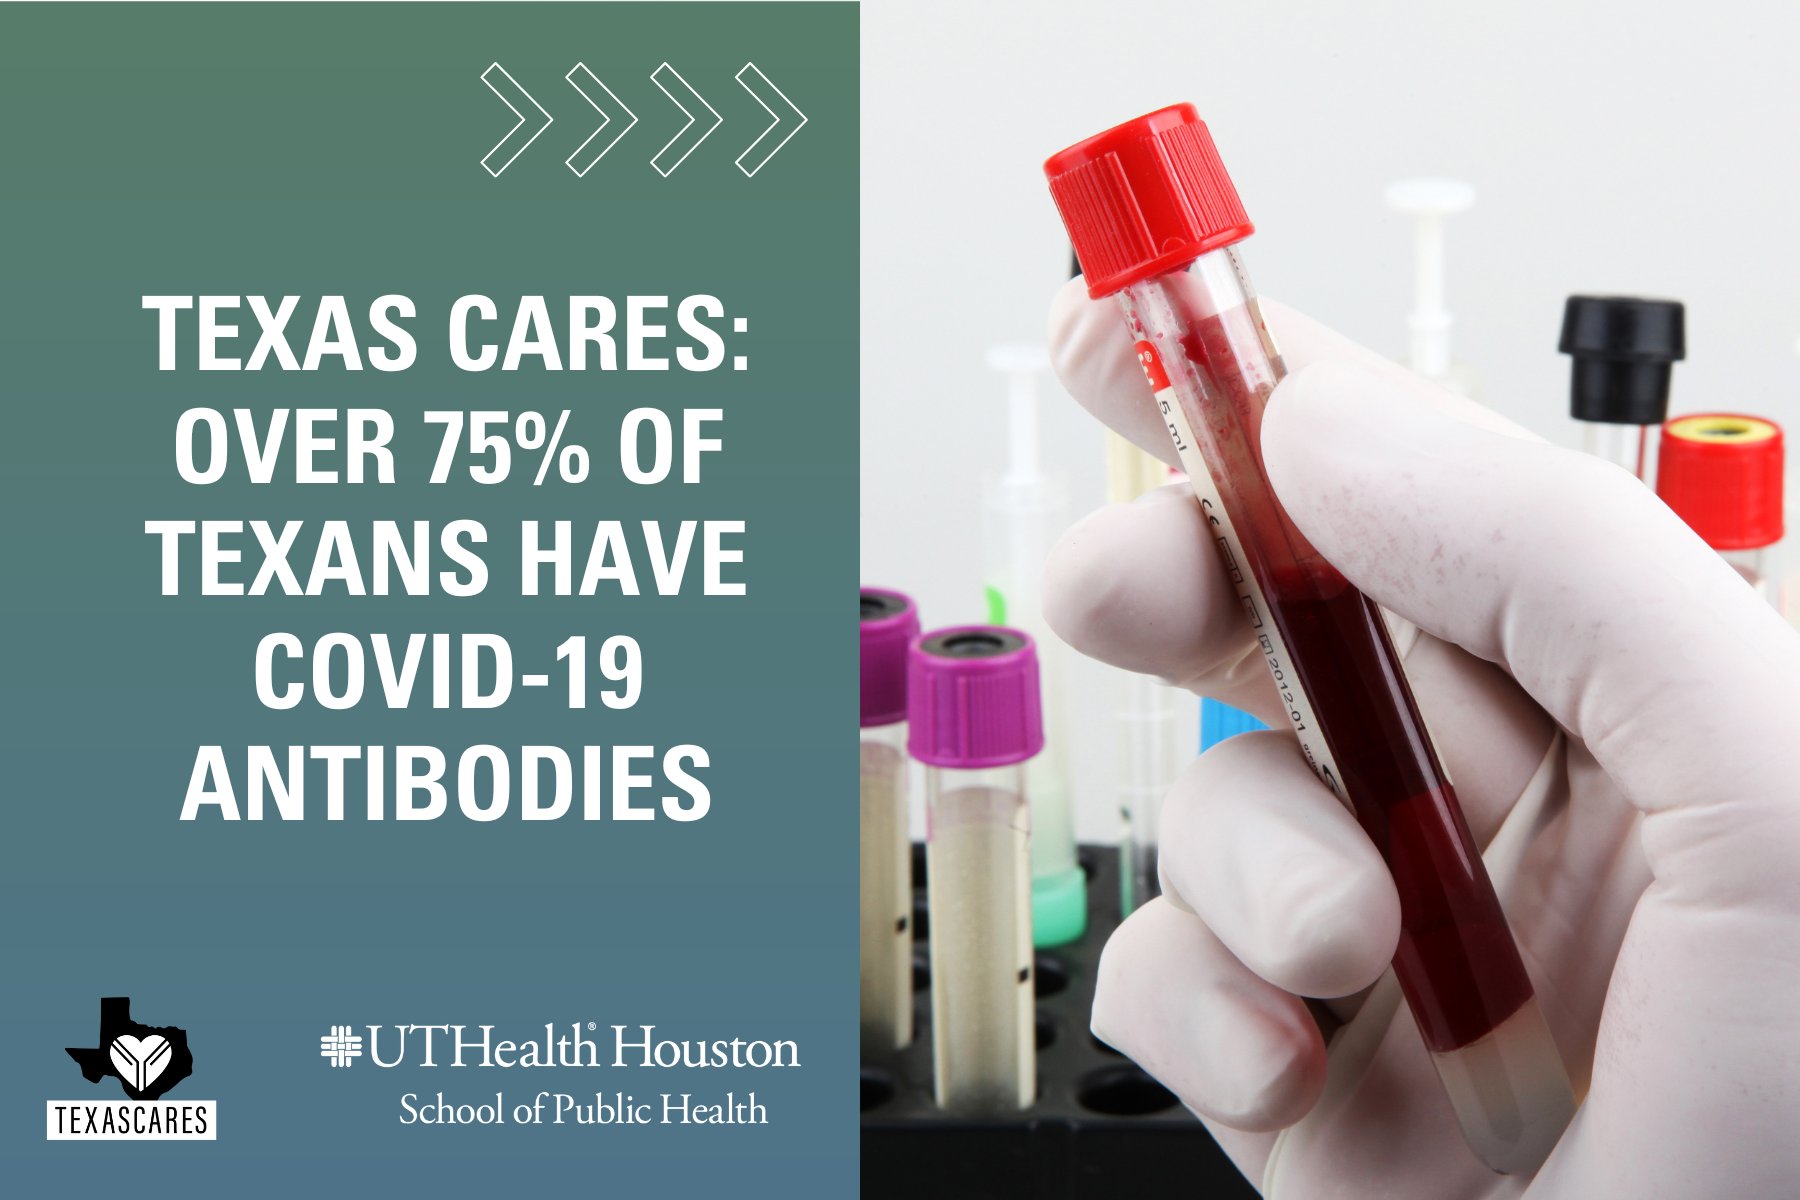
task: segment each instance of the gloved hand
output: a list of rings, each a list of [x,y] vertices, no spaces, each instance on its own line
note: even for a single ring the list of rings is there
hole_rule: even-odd
[[[1502,898],[1583,1105],[1535,1179],[1493,1175],[1466,1148],[1414,1024],[1386,970],[1397,941],[1398,897],[1373,844],[1307,768],[1284,731],[1245,735],[1216,746],[1184,772],[1163,810],[1160,867],[1165,894],[1130,917],[1105,947],[1092,1021],[1095,1034],[1139,1062],[1201,1116],[1248,1177],[1276,1198],[1373,1197],[1396,1200],[1526,1195],[1578,1199],[1800,1196],[1800,793],[1789,744],[1800,724],[1800,638],[1640,483],[1610,464],[1547,444],[1281,306],[1264,300],[1263,313],[1292,374],[1272,395],[1262,435],[1267,470],[1287,511],[1320,551],[1393,615],[1411,682]],[[1286,730],[1286,720],[1184,485],[1095,513],[1064,536],[1047,565],[1047,619],[1063,638],[1090,656],[1215,696]],[[1168,462],[1174,458],[1113,301],[1092,302],[1075,280],[1054,303],[1051,348],[1065,387],[1103,421]]]

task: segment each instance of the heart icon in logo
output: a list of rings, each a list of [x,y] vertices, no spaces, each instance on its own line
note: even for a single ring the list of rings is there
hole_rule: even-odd
[[[119,1035],[112,1042],[110,1048],[111,1062],[128,1086],[135,1091],[143,1091],[164,1071],[171,1061],[171,1046],[163,1036],[154,1034],[142,1039],[129,1035]]]

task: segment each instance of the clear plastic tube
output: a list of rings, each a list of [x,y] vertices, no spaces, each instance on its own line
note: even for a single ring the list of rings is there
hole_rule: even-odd
[[[1121,911],[1128,914],[1159,894],[1158,864],[1161,813],[1165,799],[1184,763],[1192,754],[1191,732],[1194,726],[1192,698],[1152,677],[1130,673],[1123,680],[1124,702],[1118,717],[1121,734],[1120,801],[1126,836],[1122,846]]]
[[[1045,468],[1038,450],[1039,382],[1049,363],[1043,346],[1016,344],[991,347],[987,363],[1007,377],[1008,459],[1004,470],[989,480],[984,491],[984,537],[987,622],[1026,630],[1037,643],[1041,678],[1045,748],[1027,767],[1033,827],[1034,930],[1038,945],[1049,947],[1077,941],[1086,929],[1086,880],[1078,860],[1067,755],[1069,651],[1043,620],[1042,576],[1049,549],[1068,524],[1062,479]]]
[[[1800,548],[1800,538],[1790,536],[1763,551],[1763,562],[1758,565],[1759,573],[1773,582],[1763,592],[1791,626],[1800,629],[1800,561],[1796,561]]]
[[[885,1053],[911,1044],[914,1024],[912,973],[912,896],[910,846],[908,834],[909,796],[905,722],[861,728],[860,839],[860,953],[861,1043],[864,1051]]]
[[[1160,818],[1163,802],[1191,748],[1187,737],[1194,725],[1187,715],[1193,710],[1192,698],[1152,677],[1131,672],[1119,672],[1120,705],[1117,720],[1119,738],[1120,872],[1121,911],[1128,914],[1159,893],[1157,862]],[[1107,497],[1110,504],[1128,503],[1171,479],[1166,464],[1110,430],[1107,435]]]
[[[1034,1101],[1036,1089],[1031,887],[1030,808],[1026,798],[1023,763],[982,769],[926,768],[927,846],[932,1011],[936,1100],[941,1109],[966,1116],[1019,1111]]]
[[[1623,424],[1581,421],[1582,447],[1585,452],[1620,466],[1647,483],[1654,483],[1656,476],[1656,458],[1658,427],[1653,425]]]
[[[1791,621],[1794,607],[1793,598],[1788,595],[1788,582],[1778,568],[1779,553],[1775,545],[1739,550],[1723,550],[1718,553],[1730,565],[1756,590],[1757,594]]]
[[[1425,729],[1380,611],[1313,548],[1282,510],[1263,469],[1259,437],[1264,404],[1285,371],[1235,252],[1228,247],[1203,254],[1184,267],[1128,284],[1119,297],[1159,405],[1252,623],[1310,766],[1347,803],[1384,857],[1400,893],[1402,930],[1393,968],[1471,1147],[1490,1167],[1505,1172],[1532,1170],[1547,1156],[1575,1109],[1572,1089],[1490,880]]]

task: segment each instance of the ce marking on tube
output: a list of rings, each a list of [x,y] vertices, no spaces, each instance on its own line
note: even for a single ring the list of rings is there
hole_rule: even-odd
[[[1201,498],[1200,503],[1200,508],[1209,526],[1216,530],[1223,528],[1225,522],[1218,516],[1214,501],[1209,498]],[[1217,539],[1219,545],[1223,548],[1227,556],[1227,567],[1232,566],[1229,556],[1228,542],[1224,536],[1220,535]]]
[[[1247,585],[1244,573],[1233,550],[1229,534],[1224,531],[1226,525],[1217,513],[1215,503],[1209,498],[1200,500],[1201,510],[1209,525],[1218,532],[1214,539],[1221,563],[1232,583],[1240,588],[1240,600],[1243,605],[1252,629],[1262,629],[1263,622],[1255,591]],[[1265,654],[1271,653],[1265,644]],[[1266,636],[1262,641],[1267,642]]]
[[[1231,550],[1229,540],[1223,536],[1219,536],[1216,540],[1221,559],[1229,577],[1233,582],[1240,585],[1244,583],[1243,572]]]

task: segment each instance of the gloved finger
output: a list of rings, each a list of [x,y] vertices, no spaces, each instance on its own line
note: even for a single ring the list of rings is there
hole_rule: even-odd
[[[1049,318],[1048,341],[1052,364],[1065,390],[1106,425],[1167,464],[1180,466],[1164,422],[1156,412],[1150,388],[1115,299],[1091,300],[1081,277],[1066,282],[1053,300]]]
[[[1105,507],[1073,527],[1051,550],[1045,572],[1045,617],[1060,637],[1079,652],[1124,669],[1157,676],[1244,709],[1279,730],[1287,720],[1237,597],[1225,577],[1191,491],[1179,484],[1153,490],[1135,503]],[[1406,657],[1409,677],[1425,711],[1467,714],[1468,719],[1444,723],[1438,749],[1453,777],[1462,782],[1461,799],[1477,842],[1486,843],[1540,759],[1555,727],[1503,672],[1433,638],[1416,639]]]
[[[1195,913],[1221,942],[1257,976],[1284,991],[1307,997],[1334,998],[1358,992],[1380,976],[1394,956],[1400,928],[1399,900],[1393,881],[1373,844],[1341,803],[1313,776],[1292,738],[1264,731],[1240,735],[1214,746],[1185,769],[1165,802],[1159,835],[1159,872],[1167,899]]]
[[[1135,911],[1108,939],[1099,965],[1092,1019],[1093,1035],[1134,1060],[1196,1112],[1238,1130],[1272,1131],[1295,1122],[1314,1104],[1324,1079],[1324,1043],[1304,1003],[1254,975],[1215,938],[1200,919],[1158,898]]]
[[[1355,1180],[1355,1195],[1394,1200],[1442,1200],[1446,1197],[1489,1200],[1532,1195],[1527,1177],[1499,1177],[1479,1161],[1464,1138],[1414,1022],[1390,977],[1378,983],[1354,1023],[1336,1036],[1322,1098],[1303,1122],[1288,1130],[1266,1159],[1260,1185],[1271,1198],[1340,1195],[1344,1180]],[[1546,1196],[1602,1196],[1614,1194],[1603,1189],[1591,1192],[1546,1192]]]
[[[1289,377],[1270,399],[1263,431],[1264,460],[1284,506],[1324,555],[1372,597],[1426,631],[1503,666],[1558,722],[1582,739],[1632,803],[1650,814],[1643,831],[1653,867],[1692,852],[1719,867],[1708,880],[1725,886],[1757,880],[1788,887],[1800,828],[1784,756],[1767,753],[1764,714],[1800,708],[1800,640],[1742,579],[1634,478],[1589,456],[1483,429],[1421,403],[1418,387],[1399,387],[1355,365],[1324,362]],[[1673,808],[1692,813],[1686,821],[1655,819]]]
[[[1271,725],[1286,719],[1236,597],[1227,586],[1191,490],[1185,483],[1154,489],[1134,503],[1104,507],[1069,529],[1052,549],[1045,566],[1045,618],[1056,633],[1073,648],[1090,657],[1135,672],[1160,676],[1176,686],[1190,687],[1248,711]]]
[[[1162,418],[1156,412],[1151,392],[1115,298],[1090,299],[1080,277],[1065,284],[1053,301],[1048,332],[1052,362],[1066,391],[1101,421],[1166,463],[1179,465]],[[1424,402],[1452,415],[1498,431],[1530,435],[1498,414],[1416,377],[1398,363],[1364,347],[1277,301],[1259,298],[1259,308],[1290,372],[1328,360],[1356,362],[1391,384],[1416,390]]]

